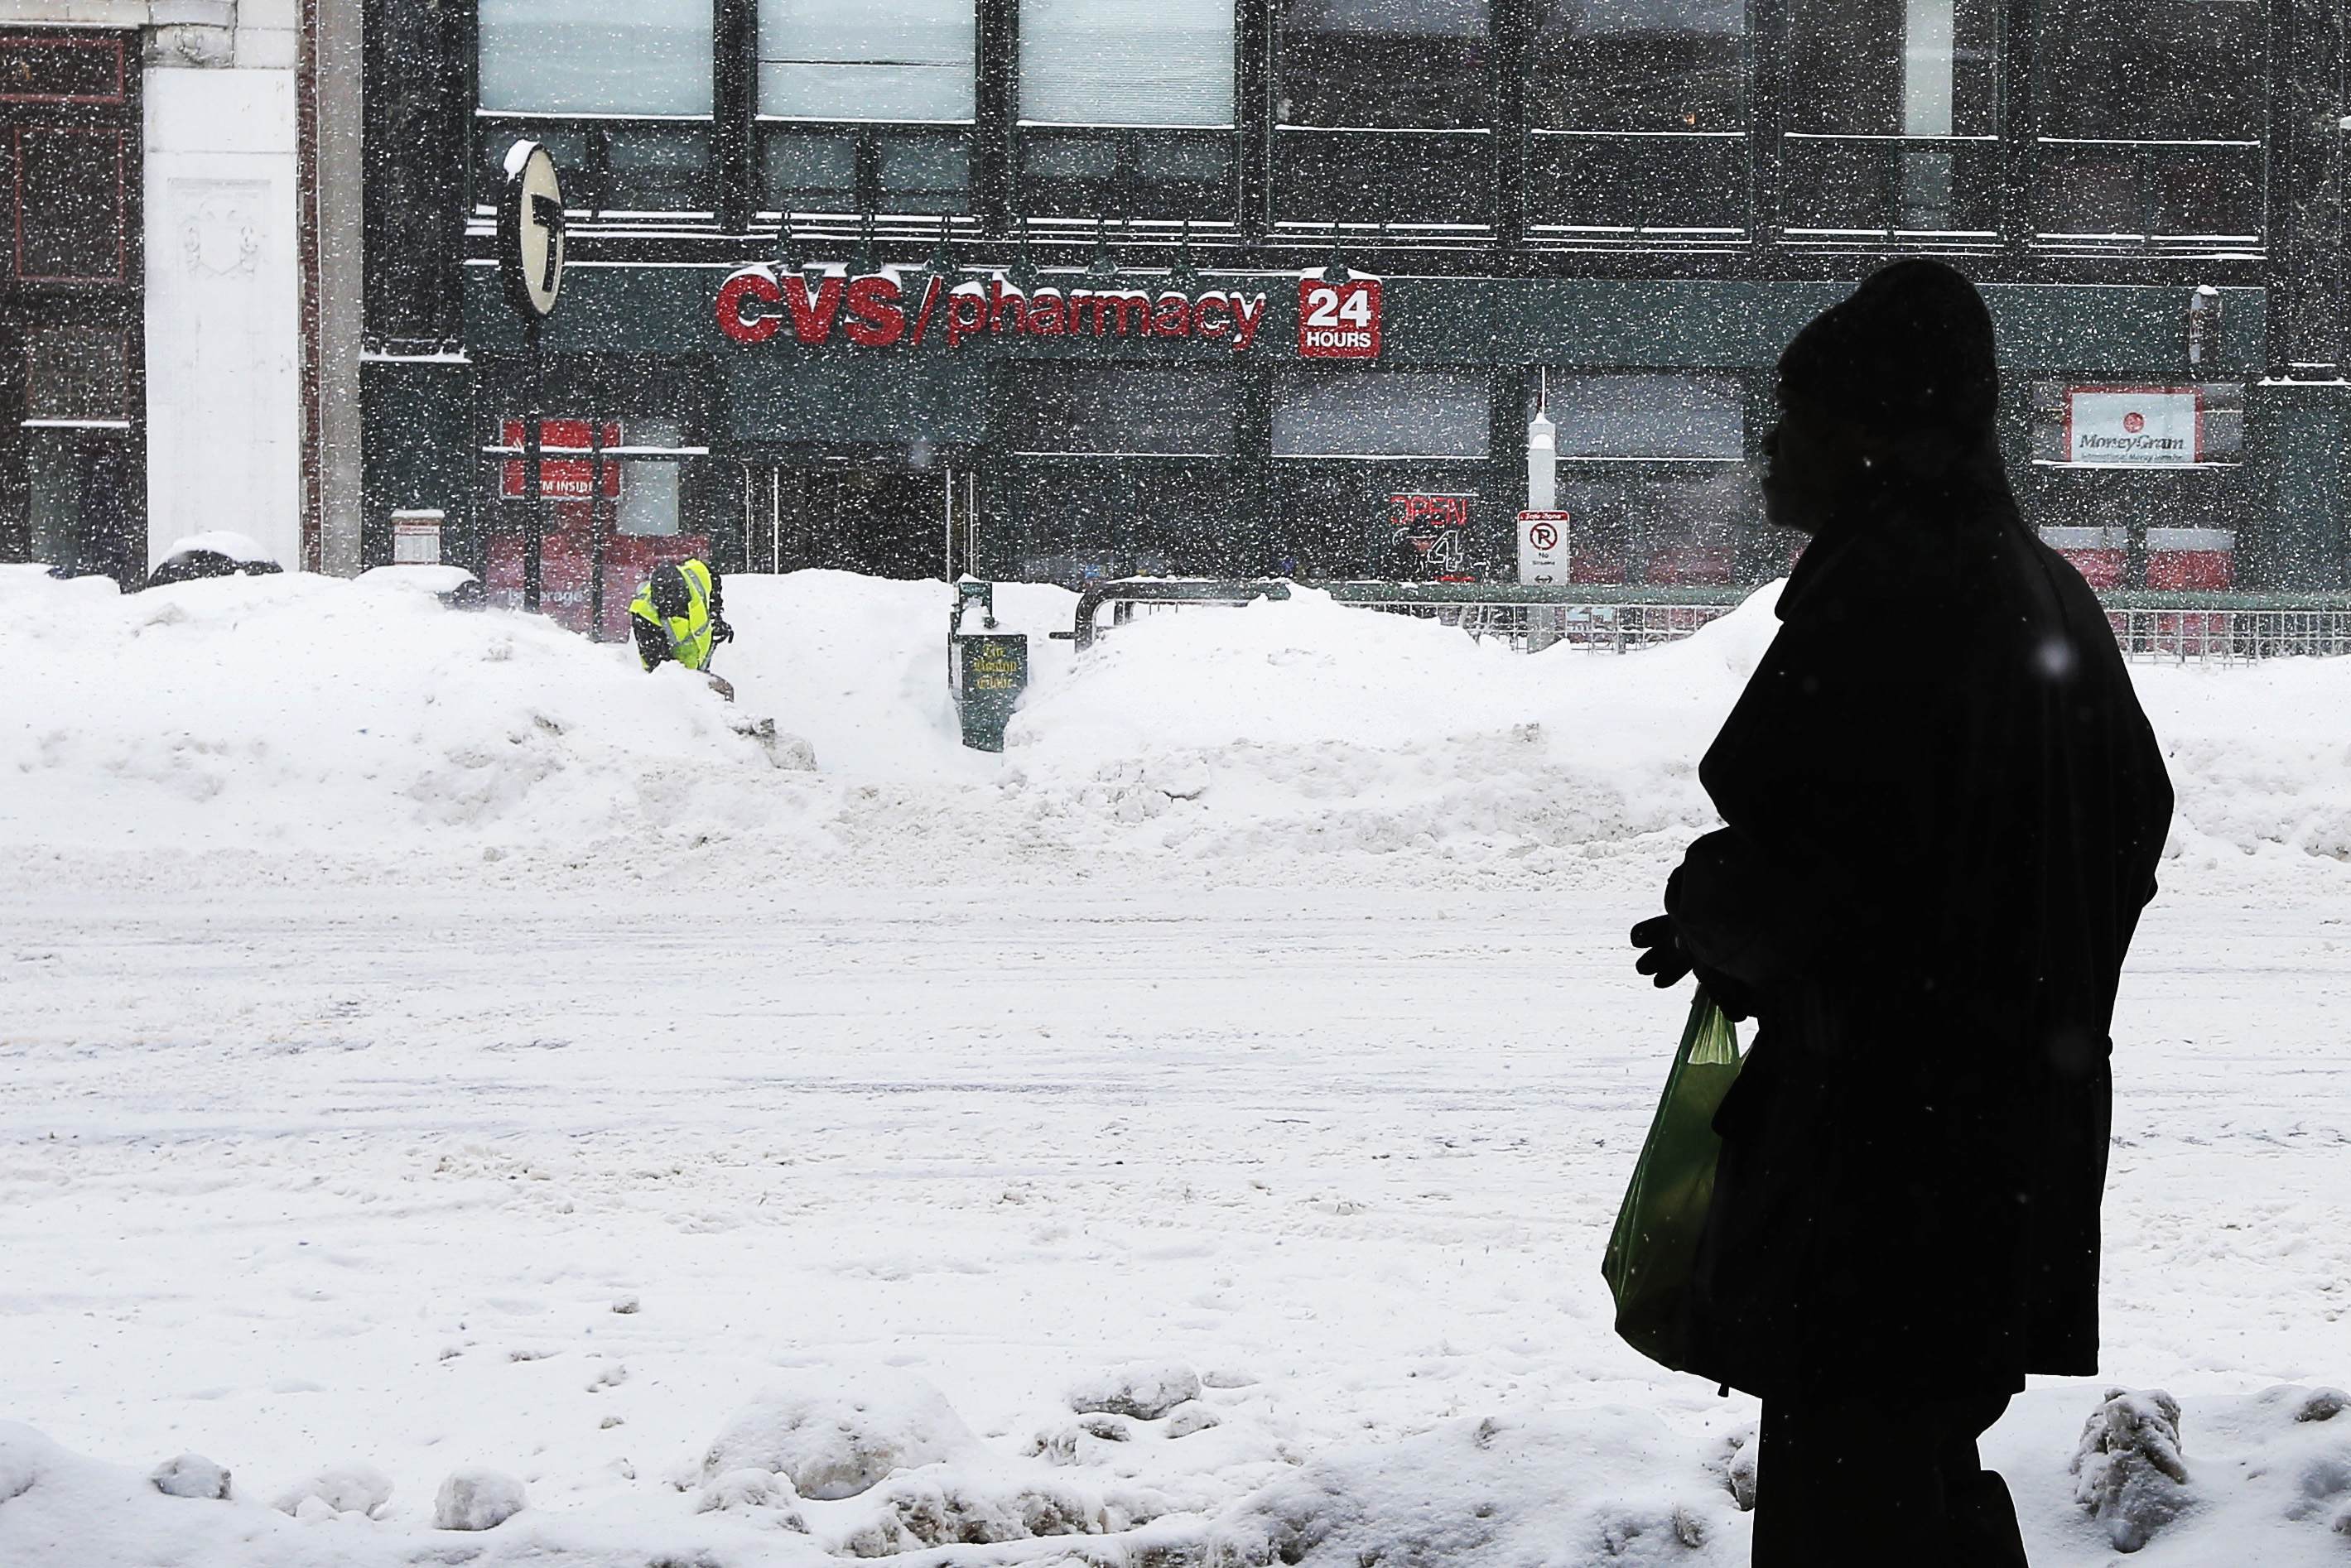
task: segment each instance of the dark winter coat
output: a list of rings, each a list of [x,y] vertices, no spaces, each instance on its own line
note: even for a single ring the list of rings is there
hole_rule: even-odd
[[[1701,779],[1727,826],[1695,844],[1667,898],[1686,947],[1757,1015],[1753,1049],[1716,1123],[1725,1143],[1693,1292],[1694,1370],[1771,1399],[1917,1385],[2012,1391],[2027,1372],[2086,1375],[2096,1367],[2099,1213],[2110,1126],[2109,1026],[2119,971],[2166,838],[2173,794],[2102,608],[2076,572],[2021,524],[1994,462],[1981,487],[1915,505],[1886,499],[1812,541],[1780,598],[1782,629],[1702,764]]]

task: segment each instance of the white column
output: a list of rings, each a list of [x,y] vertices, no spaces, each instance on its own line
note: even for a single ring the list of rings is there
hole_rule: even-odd
[[[290,570],[300,566],[301,420],[299,301],[296,214],[295,78],[291,68],[151,68],[145,75],[146,339],[150,558],[189,534],[225,529],[249,535]]]

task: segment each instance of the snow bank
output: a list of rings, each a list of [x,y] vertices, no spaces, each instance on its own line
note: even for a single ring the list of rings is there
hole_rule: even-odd
[[[1617,868],[1646,882],[1712,818],[1694,766],[1776,629],[1771,588],[1693,639],[1638,654],[1511,653],[1431,619],[1350,609],[1311,592],[1244,608],[1144,612],[1080,659],[1049,634],[1071,625],[1075,596],[1053,587],[1002,586],[1000,619],[1029,637],[1034,679],[999,758],[962,749],[946,683],[946,586],[814,572],[727,581],[727,611],[742,634],[717,657],[741,700],[732,710],[674,669],[645,677],[623,649],[593,646],[528,617],[455,611],[381,573],[356,585],[307,576],[196,582],[123,598],[104,584],[0,567],[0,654],[13,676],[0,691],[0,846],[130,852],[183,846],[331,849],[346,857],[509,850],[581,864],[608,851],[726,842],[747,876],[907,877],[936,881],[1080,877],[1105,857],[1277,881],[1329,877],[1334,857],[1373,875],[1532,883]],[[2174,870],[2351,860],[2351,740],[2314,717],[2351,710],[2351,659],[2231,668],[2139,667],[2136,679],[2172,760],[2180,802]],[[763,748],[731,726],[761,715],[814,743],[819,779],[782,770],[791,742]]]
[[[1754,1495],[1751,1420],[1677,1431],[1648,1410],[1597,1406],[1460,1417],[1400,1441],[1335,1449],[1293,1463],[1219,1502],[1180,1474],[1165,1491],[1113,1475],[1048,1469],[978,1449],[898,1473],[804,1525],[789,1486],[758,1469],[732,1470],[694,1493],[652,1484],[584,1506],[483,1514],[393,1505],[376,1515],[322,1508],[298,1520],[246,1499],[170,1496],[141,1472],[74,1455],[29,1428],[0,1422],[0,1562],[25,1567],[400,1568],[464,1560],[481,1568],[557,1560],[581,1568],[635,1568],[659,1562],[776,1567],[921,1552],[927,1564],[1151,1563],[1164,1568],[1356,1568],[1364,1563],[1412,1563],[1422,1568],[1487,1568],[1501,1563],[1735,1565],[1746,1562]],[[2237,1561],[2294,1568],[2337,1563],[2351,1525],[2351,1426],[2340,1391],[2295,1386],[2184,1400],[2114,1389],[2103,1400],[2073,1384],[2024,1394],[1986,1441],[1986,1459],[2008,1478],[2033,1560],[2053,1564],[2110,1562],[2117,1547],[2148,1568]],[[2072,1465],[2066,1434],[2088,1399],[2096,1402]],[[1897,1561],[1915,1542],[1854,1543]]]
[[[1015,784],[1043,794],[1056,811],[1089,811],[1126,826],[1133,844],[1210,857],[1399,853],[1471,860],[1522,858],[1539,874],[1565,855],[1587,858],[1672,852],[1712,818],[1695,777],[1696,760],[1776,628],[1766,595],[1693,639],[1626,659],[1563,649],[1522,657],[1430,619],[1364,612],[1306,592],[1286,602],[1147,617],[1105,638],[1066,680],[1043,686],[1017,716],[1007,741]]]
[[[732,732],[727,706],[681,670],[646,676],[622,649],[592,646],[532,617],[451,611],[429,595],[301,575],[208,579],[120,597],[103,580],[55,581],[34,570],[0,568],[0,843],[137,850],[228,845],[392,852],[452,831],[474,840],[580,844],[622,836],[676,839],[745,825],[754,785],[775,783],[768,749]],[[755,797],[761,821],[787,831],[772,787]]]

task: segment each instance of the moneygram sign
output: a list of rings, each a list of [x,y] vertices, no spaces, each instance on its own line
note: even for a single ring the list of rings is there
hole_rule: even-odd
[[[2064,451],[2069,464],[2151,466],[2190,465],[2204,462],[2202,393],[2196,388],[2076,387],[2068,389]]]
[[[999,276],[953,283],[926,273],[883,272],[852,276],[836,268],[815,275],[753,265],[728,275],[714,300],[716,326],[725,338],[747,346],[786,341],[815,348],[841,341],[863,348],[916,349],[933,342],[952,352],[977,342],[1079,338],[1219,342],[1235,354],[1249,352],[1269,323],[1270,296],[1260,291],[1040,287],[1024,292]],[[1310,278],[1300,281],[1298,353],[1308,358],[1376,359],[1381,343],[1379,280],[1363,277],[1336,286]]]

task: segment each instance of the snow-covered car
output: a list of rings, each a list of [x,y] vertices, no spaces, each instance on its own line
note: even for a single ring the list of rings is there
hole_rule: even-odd
[[[482,582],[471,573],[455,566],[434,564],[395,564],[367,569],[356,580],[365,587],[431,593],[450,607],[478,610],[486,605]]]
[[[283,572],[282,565],[251,537],[228,531],[214,531],[181,538],[171,545],[150,571],[143,587],[153,588],[187,581],[235,575],[262,576]]]

